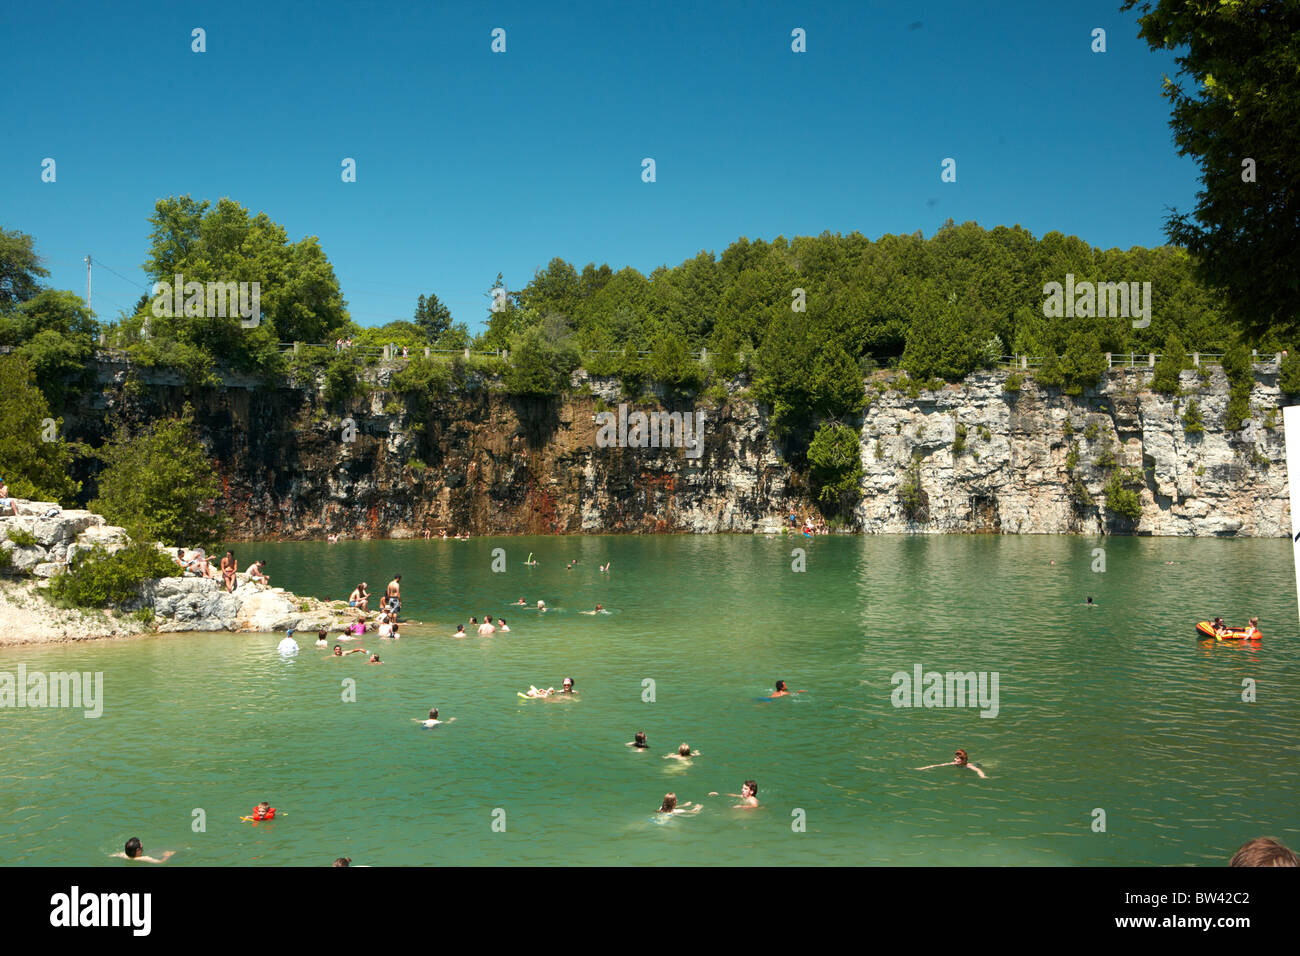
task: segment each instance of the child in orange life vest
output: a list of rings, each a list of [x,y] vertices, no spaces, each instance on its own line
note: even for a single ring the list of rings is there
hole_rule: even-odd
[[[255,808],[252,814],[253,821],[272,820],[277,810],[269,805],[269,803],[264,801]]]

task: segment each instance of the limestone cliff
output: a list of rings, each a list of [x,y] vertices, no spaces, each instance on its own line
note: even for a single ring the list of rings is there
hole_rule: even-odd
[[[97,444],[117,420],[136,426],[190,404],[225,490],[220,505],[232,518],[235,537],[309,539],[337,532],[350,536],[405,537],[440,531],[497,534],[778,531],[784,515],[811,513],[804,478],[786,466],[768,430],[768,413],[740,390],[720,404],[699,401],[705,414],[703,454],[691,459],[682,448],[598,447],[596,414],[619,403],[616,382],[579,378],[579,394],[540,400],[511,398],[481,381],[413,407],[388,390],[393,368],[371,368],[368,396],[330,407],[311,385],[270,387],[232,376],[221,389],[184,387],[177,378],[101,361],[101,391],[67,419],[68,435]],[[1221,428],[1228,388],[1222,371],[1182,373],[1204,416],[1204,433],[1188,434],[1182,420],[1189,398],[1171,399],[1146,390],[1151,369],[1111,371],[1098,388],[1074,399],[1027,382],[1020,393],[1004,392],[1005,372],[977,373],[963,383],[915,396],[873,386],[861,427],[862,495],[848,527],[867,532],[1131,533],[1169,535],[1285,536],[1290,529],[1281,414],[1266,428],[1266,415],[1279,404],[1276,366],[1257,366],[1250,423],[1232,434]],[[1143,514],[1135,524],[1107,513],[1102,490],[1110,473],[1129,466]],[[908,519],[898,493],[908,478],[917,479],[929,506],[923,520]],[[965,428],[964,449],[957,451],[958,424]]]

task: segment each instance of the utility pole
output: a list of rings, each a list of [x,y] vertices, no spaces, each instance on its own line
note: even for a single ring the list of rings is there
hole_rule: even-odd
[[[91,273],[92,259],[89,253],[84,260],[87,266],[87,291],[86,298],[87,308],[89,309],[91,305]]]

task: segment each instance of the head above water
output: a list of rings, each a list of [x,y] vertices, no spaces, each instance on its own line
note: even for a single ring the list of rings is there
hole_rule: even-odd
[[[691,756],[691,749],[688,743],[682,743],[678,749],[678,755],[686,757]]]
[[[334,867],[349,867],[351,862],[351,858],[345,857],[341,857],[336,859],[332,865]]]
[[[742,796],[747,796],[756,797],[758,788],[756,782],[752,780],[746,780],[742,787]]]
[[[341,645],[335,644],[333,650],[334,656],[342,656],[342,652]]]
[[[438,719],[438,710],[436,707],[430,709],[429,714],[429,719]]]
[[[140,856],[143,851],[142,844],[139,838],[134,837],[125,842],[125,855],[129,858],[133,859]]]
[[[648,746],[645,732],[641,731],[642,732],[636,732],[634,739],[635,746],[639,748],[644,748]]]
[[[1274,838],[1268,837],[1254,838],[1244,844],[1234,855],[1229,863],[1229,867],[1296,867],[1300,864],[1295,853]]]
[[[956,762],[960,765],[964,765],[969,762],[967,752],[963,749],[958,749],[954,754]]]
[[[783,680],[777,680],[775,684],[775,689],[778,691],[785,691],[787,688],[786,682]]]
[[[574,688],[575,684],[574,680],[570,677],[565,677],[562,685],[564,692],[572,692]]]
[[[677,798],[676,794],[671,792],[666,794],[658,812],[665,813],[671,813],[675,809],[677,802]]]

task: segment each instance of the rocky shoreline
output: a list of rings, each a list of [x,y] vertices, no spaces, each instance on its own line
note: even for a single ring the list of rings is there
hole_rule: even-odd
[[[63,510],[56,503],[16,500],[18,515],[0,517],[0,549],[8,554],[6,573],[0,580],[0,646],[114,638],[176,632],[213,631],[266,633],[287,630],[340,632],[358,616],[344,601],[326,602],[252,582],[246,573],[238,573],[236,590],[228,593],[220,581],[190,575],[145,581],[137,604],[120,611],[65,609],[54,606],[41,594],[53,576],[63,572],[76,556],[99,546],[111,555],[131,543],[124,529],[109,525],[103,517],[84,510]],[[153,612],[150,622],[135,613],[146,608]],[[156,546],[172,557],[177,551],[160,543]],[[185,551],[187,560],[195,552]]]

